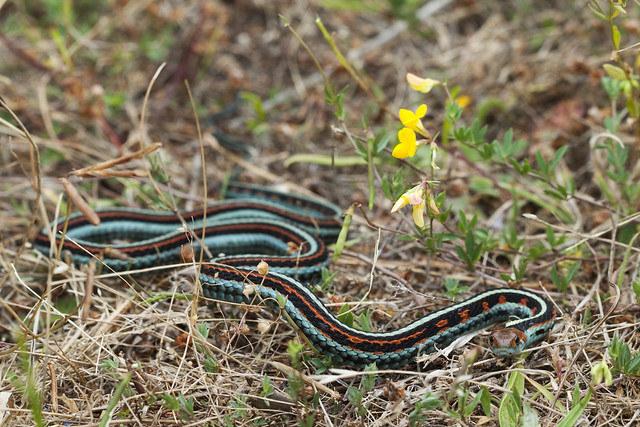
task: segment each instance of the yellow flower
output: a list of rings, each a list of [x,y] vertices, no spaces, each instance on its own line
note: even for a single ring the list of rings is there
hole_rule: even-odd
[[[397,158],[402,159],[414,156],[418,145],[423,145],[426,141],[422,139],[417,141],[416,132],[428,139],[430,139],[429,133],[424,127],[420,119],[425,116],[427,109],[427,105],[423,104],[415,111],[400,109],[399,116],[402,123],[405,127],[398,132],[398,138],[400,142],[393,150],[392,155]]]
[[[415,75],[411,73],[407,73],[406,79],[409,84],[414,90],[424,93],[430,92],[432,88],[442,83],[437,80],[426,78],[422,78]]]
[[[408,128],[422,135],[426,138],[430,138],[429,134],[424,127],[420,119],[426,115],[427,110],[427,106],[423,104],[418,107],[415,113],[413,111],[404,109],[400,109],[399,114],[400,119],[403,125]]]
[[[467,95],[461,95],[456,98],[456,101],[459,107],[465,107],[471,103],[471,97]]]
[[[426,207],[425,190],[423,183],[407,191],[401,195],[392,208],[391,213],[394,213],[403,207],[409,204],[413,206],[413,214],[412,214],[414,222],[420,228],[424,227],[424,212]]]
[[[394,213],[408,204],[413,207],[412,217],[415,225],[421,228],[425,227],[425,210],[427,209],[435,215],[441,215],[433,196],[429,182],[426,181],[408,190],[400,196],[392,208],[390,213]]]
[[[415,154],[417,146],[416,143],[416,136],[413,130],[408,128],[404,128],[397,132],[399,141],[400,139],[400,144],[396,145],[393,149],[392,156],[399,159],[403,159],[409,157],[413,157]]]

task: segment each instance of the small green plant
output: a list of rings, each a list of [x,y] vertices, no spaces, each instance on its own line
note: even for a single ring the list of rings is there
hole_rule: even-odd
[[[623,118],[623,113],[618,113],[616,102],[622,95],[626,103],[626,112],[634,121],[634,127],[640,119],[640,76],[638,72],[638,61],[632,64],[626,61],[621,53],[626,49],[621,48],[622,34],[619,27],[615,22],[619,17],[627,14],[625,1],[605,0],[589,0],[588,5],[595,15],[607,23],[609,28],[612,47],[612,61],[603,65],[603,69],[609,75],[602,78],[602,85],[611,101],[611,115],[605,118],[604,123],[609,135],[603,144],[599,144],[594,148],[605,150],[608,167],[604,175],[613,182],[607,183],[605,178],[599,174],[596,178],[602,191],[614,207],[620,207],[628,214],[635,212],[634,203],[640,195],[640,186],[636,180],[630,178],[630,171],[627,165],[627,160],[629,156],[629,148],[618,139],[613,137],[617,132]]]
[[[291,340],[288,344],[287,352],[291,359],[291,365],[295,371],[288,373],[288,379],[285,391],[294,401],[305,402],[307,401],[304,385],[304,381],[299,372],[302,367],[303,353],[305,346],[301,342]]]
[[[249,416],[249,407],[247,403],[247,396],[236,396],[234,401],[230,402],[231,407],[234,408],[234,411],[227,422],[227,424],[232,425],[234,424],[230,424],[230,420],[238,420],[247,419]]]
[[[333,280],[336,276],[338,272],[331,273],[328,269],[324,268],[321,271],[321,280],[314,285],[319,291],[324,292],[329,292],[331,288]]]
[[[187,398],[181,393],[176,397],[173,396],[167,393],[160,394],[160,399],[163,401],[162,404],[163,407],[179,414],[180,419],[184,421],[191,421],[194,416],[194,405],[195,401],[194,398]]]
[[[580,260],[576,262],[572,262],[568,268],[566,274],[562,274],[559,270],[557,266],[554,265],[551,269],[550,276],[551,274],[551,279],[555,286],[562,292],[566,292],[569,285],[579,270],[581,264]]]
[[[614,336],[609,351],[609,355],[610,355],[614,373],[619,373],[634,376],[640,376],[640,352],[634,352],[632,353],[630,348],[627,343],[616,336]]]
[[[372,313],[371,310],[367,309],[362,313],[356,317],[353,312],[349,304],[345,303],[340,309],[337,316],[340,321],[348,326],[368,332],[371,331],[371,317]],[[358,322],[354,322],[357,318]]]
[[[455,246],[457,253],[461,260],[463,260],[471,271],[475,271],[475,263],[478,262],[483,252],[483,247],[481,243],[476,243],[476,228],[478,221],[477,215],[474,215],[472,219],[468,221],[464,212],[460,212],[460,220],[458,224],[459,230],[465,235],[464,246],[458,245]]]
[[[207,372],[212,373],[219,373],[219,366],[218,362],[212,354],[208,351],[206,351],[199,339],[196,339],[195,344],[196,351],[204,355],[204,367]],[[210,328],[207,322],[203,322],[205,323],[200,323],[196,326],[199,333],[203,340],[206,340],[209,336],[210,332]]]
[[[268,376],[265,374],[262,384],[262,390],[260,394],[261,396],[266,398],[270,396],[274,393],[274,390],[270,380]],[[264,401],[266,405],[266,406],[270,406],[270,401],[266,399]]]
[[[505,392],[500,403],[498,414],[498,420],[501,426],[518,426],[526,419],[532,425],[538,425],[538,414],[532,410],[528,403],[522,401],[521,396],[524,391],[524,376],[520,371],[515,371],[510,374],[507,386],[508,392]]]
[[[300,426],[314,426],[317,409],[320,405],[320,394],[316,392],[310,393],[311,388],[306,388],[303,376],[300,371],[303,367],[302,361],[303,359],[304,344],[294,341],[289,341],[287,352],[291,359],[291,365],[294,369],[287,374],[287,384],[284,391],[295,401],[301,403],[305,409],[298,420]]]
[[[13,384],[23,395],[30,412],[34,423],[38,427],[45,426],[43,414],[43,395],[37,386],[36,374],[37,369],[25,346],[25,337],[21,336],[16,339],[18,352],[19,365],[23,373],[26,377],[26,381],[19,378],[19,376],[12,372],[8,372],[8,378]]]
[[[376,373],[366,373],[361,377],[360,387],[349,386],[346,394],[347,400],[356,408],[356,412],[359,417],[364,424],[364,416],[368,410],[368,405],[363,402],[363,398],[368,392],[372,390],[375,385],[376,377]],[[377,369],[375,363],[373,363],[365,368],[365,372],[375,372]]]
[[[618,81],[620,90],[626,97],[626,105],[630,115],[636,119],[640,116],[640,105],[638,101],[638,92],[640,89],[639,78],[634,67],[624,61],[620,55],[621,35],[621,31],[614,21],[618,16],[626,14],[626,2],[614,0],[589,0],[588,5],[596,16],[597,16],[608,23],[614,55],[613,60],[614,64],[606,64],[602,67],[610,76]]]
[[[112,377],[116,379],[120,379],[120,374],[118,373],[118,369],[119,365],[118,361],[113,359],[104,359],[99,365],[102,370],[106,373]]]
[[[309,362],[315,367],[315,373],[320,374],[326,372],[329,368],[333,367],[333,363],[331,358],[327,355],[323,355],[316,357],[312,357]]]
[[[585,394],[584,397],[580,398],[581,394],[580,389],[577,383],[572,394],[572,401],[570,410],[562,420],[558,423],[558,427],[571,427],[575,425],[589,402],[591,398],[592,394],[592,390],[590,387]]]
[[[454,299],[461,294],[466,293],[470,286],[460,286],[460,280],[447,277],[443,280],[443,285],[447,291],[443,295],[448,297]]]
[[[438,397],[434,395],[430,392],[427,392],[423,398],[415,404],[414,408],[411,412],[408,417],[411,427],[415,427],[423,425],[423,421],[425,416],[428,411],[441,407],[442,403]]]
[[[113,413],[119,401],[122,396],[129,396],[133,395],[130,385],[129,385],[133,375],[130,371],[127,374],[123,375],[119,385],[114,392],[111,398],[107,407],[103,413],[99,425],[101,427],[106,427],[110,422],[114,414]],[[129,409],[125,408],[124,413],[118,414],[123,417]]]
[[[254,134],[261,134],[268,125],[267,120],[267,115],[262,102],[261,98],[257,95],[253,93],[249,92],[243,92],[239,95],[244,101],[252,107],[255,114],[255,118],[247,120],[247,124]]]
[[[473,399],[469,403],[469,398],[471,395],[471,390],[467,387],[459,387],[457,391],[457,411],[447,411],[453,416],[457,418],[465,418],[470,416],[476,409],[480,405],[486,417],[490,416],[491,408],[491,397],[487,387],[481,387],[480,391],[476,393]]]

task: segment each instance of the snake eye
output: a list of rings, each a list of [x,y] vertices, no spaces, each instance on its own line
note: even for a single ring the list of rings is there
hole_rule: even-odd
[[[489,338],[489,342],[491,347],[495,347],[495,341],[496,341],[494,336],[492,335],[490,335]]]
[[[521,338],[517,336],[514,337],[514,342],[516,346],[519,346],[522,342]]]

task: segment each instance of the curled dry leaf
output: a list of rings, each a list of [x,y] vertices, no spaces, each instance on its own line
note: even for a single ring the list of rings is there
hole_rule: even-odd
[[[70,181],[65,178],[61,178],[60,180],[67,194],[72,202],[91,224],[96,226],[100,225],[100,219],[93,209],[89,205],[82,197],[79,193],[77,189]]]

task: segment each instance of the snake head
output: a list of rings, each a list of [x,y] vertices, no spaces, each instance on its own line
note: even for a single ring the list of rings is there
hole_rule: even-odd
[[[513,355],[521,352],[527,344],[527,337],[524,332],[514,327],[508,328],[497,328],[492,331],[489,338],[489,344],[494,354],[504,357]]]

